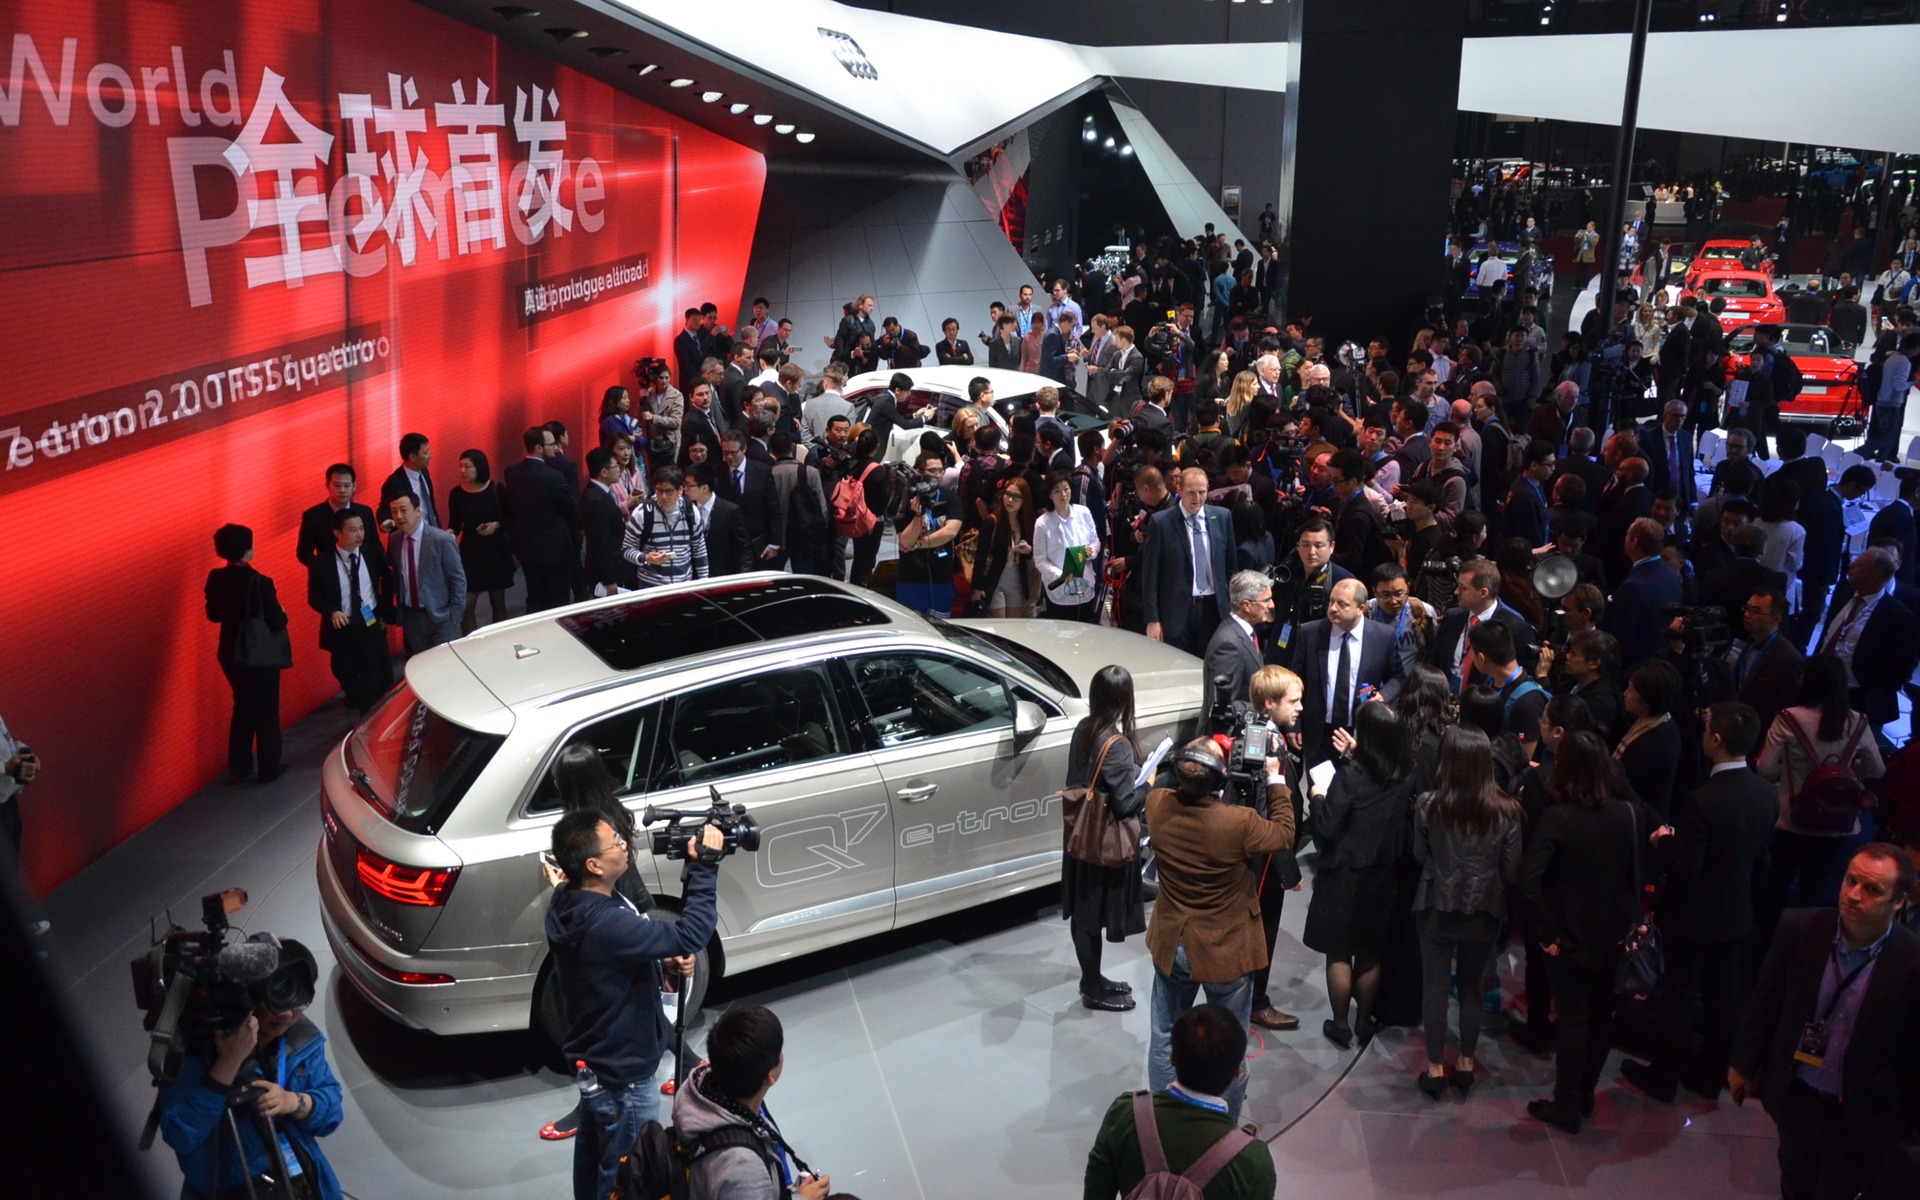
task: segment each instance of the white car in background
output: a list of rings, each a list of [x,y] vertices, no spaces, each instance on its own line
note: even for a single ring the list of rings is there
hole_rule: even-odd
[[[1034,396],[1043,386],[1060,390],[1061,418],[1076,435],[1085,428],[1103,427],[1107,417],[1094,411],[1094,405],[1081,393],[1038,374],[968,366],[937,366],[903,370],[915,383],[907,404],[909,414],[926,418],[925,428],[894,428],[884,457],[887,461],[906,462],[927,427],[944,434],[950,431],[953,414],[969,404],[969,386],[975,378],[985,378],[994,387],[995,407],[987,413],[1005,437],[1008,433],[1008,415],[1031,407]],[[863,420],[869,404],[888,388],[895,371],[885,370],[856,375],[843,387],[842,396],[855,407],[855,421]]]

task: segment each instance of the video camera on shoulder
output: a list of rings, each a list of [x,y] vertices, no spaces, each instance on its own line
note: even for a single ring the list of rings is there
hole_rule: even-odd
[[[1225,689],[1229,681],[1224,676],[1215,678],[1217,700],[1208,717],[1210,727],[1219,732],[1218,736],[1230,739],[1225,755],[1228,784],[1224,794],[1229,802],[1256,809],[1264,816],[1266,812],[1266,761],[1278,755],[1277,741],[1271,723],[1246,698],[1232,698]]]
[[[716,787],[710,787],[711,807],[704,810],[683,810],[661,809],[648,805],[643,812],[639,823],[650,830],[652,854],[671,860],[688,860],[688,841],[695,843],[697,862],[716,863],[738,850],[757,852],[761,845],[761,833],[758,825],[743,805],[727,805]],[[725,839],[721,849],[714,851],[698,844],[702,826],[709,824],[721,829]],[[650,828],[660,820],[667,824],[658,830]]]

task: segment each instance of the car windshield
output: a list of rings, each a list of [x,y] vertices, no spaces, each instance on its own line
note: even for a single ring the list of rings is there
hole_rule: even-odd
[[[431,710],[404,681],[369,713],[352,734],[345,751],[355,790],[394,824],[412,833],[435,834],[505,739],[458,726]]]
[[[1008,639],[981,629],[965,627],[937,618],[930,618],[931,623],[949,640],[977,651],[1001,664],[1043,681],[1062,695],[1078,697],[1080,693],[1072,677],[1049,659]]]
[[[1704,281],[1701,290],[1711,296],[1718,296],[1732,299],[1763,298],[1768,294],[1766,284],[1758,280],[1734,278],[1711,278]]]

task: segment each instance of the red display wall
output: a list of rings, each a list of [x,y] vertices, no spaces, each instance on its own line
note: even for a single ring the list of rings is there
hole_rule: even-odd
[[[588,431],[604,387],[626,381],[638,355],[666,353],[685,306],[739,297],[765,172],[761,156],[468,26],[400,0],[277,0],[273,3],[0,0],[0,327],[7,335],[0,389],[0,524],[7,543],[0,715],[43,759],[43,776],[24,796],[26,876],[37,891],[52,887],[221,773],[229,706],[201,596],[216,526],[231,520],[254,528],[257,558],[292,615],[296,666],[283,677],[283,720],[295,721],[335,692],[293,553],[299,512],[323,498],[327,463],[354,462],[365,499],[395,466],[402,433],[427,433],[442,510],[462,449],[484,449],[498,470],[519,456],[519,431],[548,418]]]

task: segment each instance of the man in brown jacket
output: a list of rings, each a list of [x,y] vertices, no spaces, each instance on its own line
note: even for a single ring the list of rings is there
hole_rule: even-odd
[[[1147,798],[1146,815],[1159,864],[1160,888],[1146,937],[1155,968],[1148,1067],[1150,1089],[1163,1092],[1175,1079],[1170,1053],[1173,1023],[1204,988],[1207,1001],[1228,1008],[1244,1027],[1249,1019],[1254,973],[1269,962],[1254,878],[1246,862],[1251,856],[1287,850],[1295,844],[1291,795],[1276,759],[1267,760],[1269,819],[1263,820],[1254,809],[1227,803],[1220,797],[1227,783],[1224,757],[1209,738],[1189,742],[1174,758],[1175,789],[1155,789]],[[1243,1071],[1224,1095],[1229,1118],[1237,1122],[1246,1087]]]

